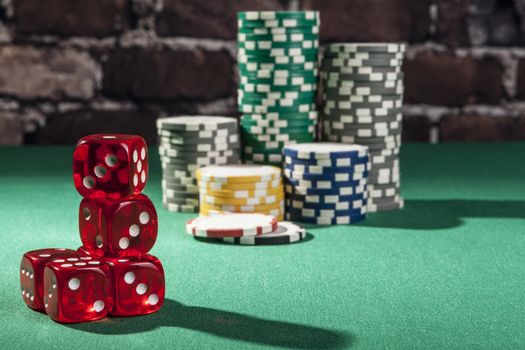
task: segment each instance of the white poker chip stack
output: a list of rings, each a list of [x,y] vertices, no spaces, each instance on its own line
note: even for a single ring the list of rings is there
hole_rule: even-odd
[[[405,48],[405,44],[369,43],[342,43],[329,45],[325,49],[321,69],[321,78],[323,94],[322,125],[322,138],[326,141],[364,145],[368,147],[371,165],[368,178],[368,212],[400,209],[405,205],[400,193],[400,172],[399,155],[401,143],[403,84],[403,74],[401,70]]]
[[[240,144],[237,121],[235,118],[214,116],[181,116],[177,117],[160,118],[156,121],[160,141],[159,148],[160,159],[163,171],[162,186],[164,207],[171,211],[184,212],[199,212],[199,194],[196,176],[196,171],[203,166],[240,163]]]

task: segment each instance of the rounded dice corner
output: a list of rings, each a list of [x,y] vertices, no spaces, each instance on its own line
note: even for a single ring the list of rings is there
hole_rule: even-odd
[[[93,259],[83,262],[80,258],[75,261],[52,261],[45,267],[43,288],[44,292],[43,300],[46,312],[50,318],[59,323],[75,323],[93,321],[106,317],[113,308],[113,287],[108,266],[103,261]]]
[[[144,190],[147,181],[148,171],[147,144],[141,136],[121,134],[94,134],[82,138],[78,142],[73,155],[73,176],[76,189],[83,197],[108,198],[116,199],[140,193]]]
[[[96,255],[128,257],[126,256],[141,256],[147,254],[153,247],[156,241],[158,232],[158,217],[154,205],[147,196],[140,194],[115,200],[90,198],[83,198],[79,208],[79,227],[82,244]]]

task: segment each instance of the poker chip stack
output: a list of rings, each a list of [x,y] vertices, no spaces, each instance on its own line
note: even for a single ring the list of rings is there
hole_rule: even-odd
[[[323,93],[322,134],[323,140],[337,142],[366,145],[369,149],[371,164],[368,180],[368,188],[369,192],[368,207],[369,212],[398,209],[403,208],[404,202],[400,195],[400,177],[399,154],[401,143],[402,106],[403,92],[403,74],[401,70],[405,48],[405,44],[357,43],[359,44],[342,43],[329,45],[325,48],[321,70],[321,78]]]
[[[195,173],[197,169],[203,166],[218,164],[235,164],[240,163],[240,143],[236,118],[212,116],[183,116],[179,117],[158,118],[157,125],[160,142],[159,151],[163,173],[162,186],[164,207],[171,211],[186,212],[199,212],[199,195]]]
[[[315,105],[317,92],[318,70],[318,37],[320,21],[318,12],[313,11],[299,12],[266,12],[238,12],[238,66],[240,79],[238,93],[238,107],[242,114],[240,122],[243,142],[243,158],[245,163],[261,163],[282,166],[282,147],[289,144],[314,141],[318,116]]]
[[[369,164],[368,150],[366,146],[337,143],[304,143],[285,147],[283,151],[285,156],[284,172],[286,199],[286,216],[287,220],[324,225],[356,223],[365,219],[367,210],[367,180]]]
[[[228,214],[216,214],[212,216],[202,216],[188,221],[186,227],[186,232],[202,240],[214,241],[216,240],[232,244],[247,245],[264,245],[287,244],[297,242],[306,238],[306,230],[302,227],[292,222],[278,221],[275,216],[255,213],[248,214],[242,213],[230,213]]]
[[[271,215],[276,217],[281,221],[284,217],[284,191],[280,168],[262,165],[248,165],[224,165],[203,167],[197,170],[198,187],[200,195],[200,214],[204,216],[223,213],[255,213]]]

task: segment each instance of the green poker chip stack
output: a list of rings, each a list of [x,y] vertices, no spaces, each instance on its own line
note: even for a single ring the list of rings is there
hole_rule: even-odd
[[[401,143],[402,106],[403,94],[403,79],[402,64],[406,45],[398,43],[340,43],[325,46],[320,71],[321,83],[323,94],[322,121],[322,139],[326,141],[359,144],[369,147],[371,166],[368,178],[368,212],[401,209],[405,203],[400,194],[400,177],[399,154]]]
[[[259,12],[238,12],[238,55],[239,86],[237,103],[241,114],[240,124],[241,138],[243,142],[243,159],[245,163],[267,164],[281,166],[283,161],[282,149],[285,145],[314,141],[316,137],[318,118],[316,108],[317,86],[319,74],[318,56],[319,40],[318,36],[320,23],[319,13],[315,11],[285,11],[281,12],[265,11]]]

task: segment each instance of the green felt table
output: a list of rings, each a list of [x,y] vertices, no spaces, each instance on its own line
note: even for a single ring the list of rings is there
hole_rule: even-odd
[[[19,290],[19,261],[25,251],[47,247],[79,247],[77,212],[81,198],[74,188],[71,176],[72,147],[0,148],[0,222],[2,239],[0,261],[0,342],[4,349],[69,348],[225,349],[270,347],[304,349],[337,349],[341,348],[372,349],[392,348],[399,349],[465,349],[525,348],[525,143],[489,144],[404,145],[402,151],[402,192],[407,202],[403,211],[371,214],[365,222],[354,226],[309,227],[307,240],[293,245],[248,247],[198,242],[184,232],[184,222],[194,215],[167,212],[161,205],[160,168],[154,149],[150,150],[151,173],[146,192],[156,205],[159,216],[159,236],[152,253],[162,260],[166,273],[167,291],[165,305],[158,313],[142,317],[105,319],[98,322],[69,325],[59,324],[25,306]]]

